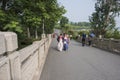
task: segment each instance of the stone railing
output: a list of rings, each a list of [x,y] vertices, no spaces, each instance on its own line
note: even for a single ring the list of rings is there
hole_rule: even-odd
[[[17,52],[18,44],[17,35],[15,33],[11,32],[0,32],[0,80],[39,80],[42,70],[43,67],[45,62],[48,51],[51,41],[52,40],[51,35],[48,35],[48,38],[45,38],[40,41],[37,41],[33,42],[33,44],[18,51]]]
[[[114,39],[104,39],[106,38],[100,39],[97,38],[93,40],[93,46],[103,49],[109,51],[117,53],[120,53],[120,40]]]
[[[102,49],[106,50],[111,52],[120,53],[120,40],[114,39],[108,39],[104,38],[98,39],[100,38],[94,38],[92,41],[92,46]],[[83,39],[79,38],[78,37],[78,41],[83,42],[81,40]],[[88,41],[86,37],[86,44],[88,44]]]

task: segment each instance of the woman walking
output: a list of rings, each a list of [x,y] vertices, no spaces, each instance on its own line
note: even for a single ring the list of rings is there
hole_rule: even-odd
[[[57,41],[58,39],[58,44],[57,47],[58,45],[58,50],[61,51],[63,50],[63,37],[61,33],[59,37],[58,35]]]
[[[64,51],[68,50],[69,39],[68,38],[67,34],[64,34],[63,43],[63,50],[66,50]]]

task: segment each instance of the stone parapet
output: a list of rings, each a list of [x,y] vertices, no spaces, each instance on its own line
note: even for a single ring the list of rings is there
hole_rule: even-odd
[[[16,50],[18,48],[18,44],[17,35],[15,33],[11,32],[0,32],[1,35],[5,35],[4,36],[6,47],[6,51],[9,52]]]
[[[45,38],[45,36],[42,40],[34,42],[32,42],[34,43],[18,51],[16,51],[18,47],[18,42],[16,33],[10,32],[0,32],[0,80],[39,80],[42,70],[43,67],[46,59],[47,54],[51,41],[52,38],[50,36]]]
[[[2,35],[0,31],[0,55],[5,53],[6,52],[5,39],[4,35],[3,34]]]
[[[17,51],[15,52],[12,53],[12,54],[8,56],[10,61],[11,69],[11,76],[12,80],[21,80],[21,66],[19,52]]]
[[[2,57],[0,60],[0,80],[11,80],[10,69],[9,59],[5,57]]]

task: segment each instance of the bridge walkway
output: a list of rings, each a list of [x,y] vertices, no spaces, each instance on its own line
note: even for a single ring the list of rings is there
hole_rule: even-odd
[[[57,47],[57,42],[55,38],[52,42],[46,61],[46,63],[45,63],[41,77],[41,79],[39,80],[120,80],[120,56],[115,54],[110,53],[103,50],[92,47],[87,46],[83,47],[82,47],[81,43],[79,43],[73,40],[71,40],[68,51],[65,51],[59,52],[56,47]]]

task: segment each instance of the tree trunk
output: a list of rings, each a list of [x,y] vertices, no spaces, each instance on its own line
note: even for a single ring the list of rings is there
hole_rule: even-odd
[[[37,29],[36,27],[35,34],[35,38],[38,39],[38,34]]]
[[[27,29],[27,34],[28,38],[32,37],[30,35],[30,30],[28,26]]]

